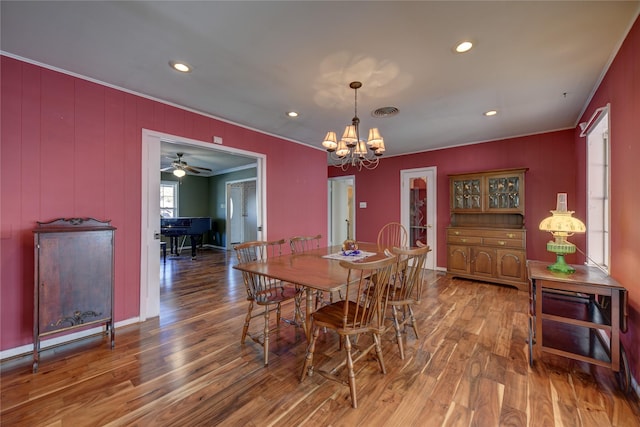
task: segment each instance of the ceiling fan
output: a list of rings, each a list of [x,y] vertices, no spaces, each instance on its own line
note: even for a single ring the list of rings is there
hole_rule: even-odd
[[[180,174],[180,172],[176,173],[176,171],[180,171],[195,174],[199,174],[202,172],[211,172],[212,170],[208,168],[188,165],[187,162],[182,159],[184,153],[176,152],[177,158],[173,159],[171,165],[165,168],[160,169],[164,172],[173,171],[176,176],[183,176],[184,173]]]

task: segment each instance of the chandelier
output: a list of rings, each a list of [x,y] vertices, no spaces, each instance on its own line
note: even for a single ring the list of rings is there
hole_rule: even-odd
[[[366,142],[360,139],[359,128],[360,120],[357,115],[357,90],[362,87],[362,83],[355,81],[350,83],[349,87],[355,91],[355,112],[351,125],[347,125],[340,141],[337,141],[336,134],[334,131],[327,132],[322,144],[329,154],[330,160],[333,166],[338,167],[345,171],[351,166],[361,170],[363,167],[367,169],[375,169],[378,165],[380,156],[382,156],[385,150],[384,141],[376,127],[369,130],[369,136]]]

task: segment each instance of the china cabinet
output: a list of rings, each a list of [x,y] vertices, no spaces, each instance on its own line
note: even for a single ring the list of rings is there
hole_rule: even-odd
[[[454,276],[510,285],[522,290],[529,289],[526,274],[526,231],[524,227],[525,197],[525,168],[520,168],[450,175],[450,196],[451,222],[447,230],[447,272]]]
[[[114,264],[114,246],[115,228],[111,226],[110,221],[103,222],[90,218],[77,218],[65,219],[61,218],[47,223],[39,222],[34,232],[34,249],[35,253],[34,276],[34,335],[33,372],[38,369],[41,338],[57,335],[92,326],[105,325],[105,333],[110,333],[110,347],[113,348],[115,338],[113,322]]]

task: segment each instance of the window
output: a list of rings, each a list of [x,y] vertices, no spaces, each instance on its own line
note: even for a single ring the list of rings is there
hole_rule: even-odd
[[[610,202],[610,171],[609,112],[608,106],[597,110],[582,132],[587,138],[587,262],[592,265],[596,264],[608,272],[609,268],[610,254],[609,210]]]
[[[161,181],[160,190],[160,213],[162,218],[173,218],[178,217],[178,182],[174,181]]]

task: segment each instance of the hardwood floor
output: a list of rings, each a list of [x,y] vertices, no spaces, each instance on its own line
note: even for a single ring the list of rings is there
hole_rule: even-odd
[[[537,358],[532,369],[527,362],[528,295],[513,288],[449,278],[431,271],[427,276],[423,300],[415,309],[421,337],[416,340],[411,330],[405,336],[405,361],[400,359],[392,330],[382,338],[387,375],[381,374],[372,355],[355,366],[359,409],[352,409],[347,387],[316,375],[299,382],[306,342],[300,329],[283,323],[278,336],[272,336],[269,367],[263,367],[262,347],[250,339],[242,346],[239,341],[247,306],[240,272],[227,267],[235,262],[233,253],[204,249],[193,262],[188,256],[169,258],[161,268],[161,317],[146,322],[116,329],[116,348],[110,351],[103,335],[43,351],[38,374],[31,374],[31,355],[2,362],[0,423],[4,426],[101,426],[105,425],[174,426],[272,426],[352,426],[356,425],[421,426],[640,426],[640,411],[635,396],[624,396],[618,389],[614,374],[606,369],[547,355]],[[323,332],[317,346],[316,360],[319,364],[340,353],[335,334]],[[250,330],[257,335],[262,327],[262,319],[253,319]],[[292,307],[284,308],[284,315],[290,315]]]

